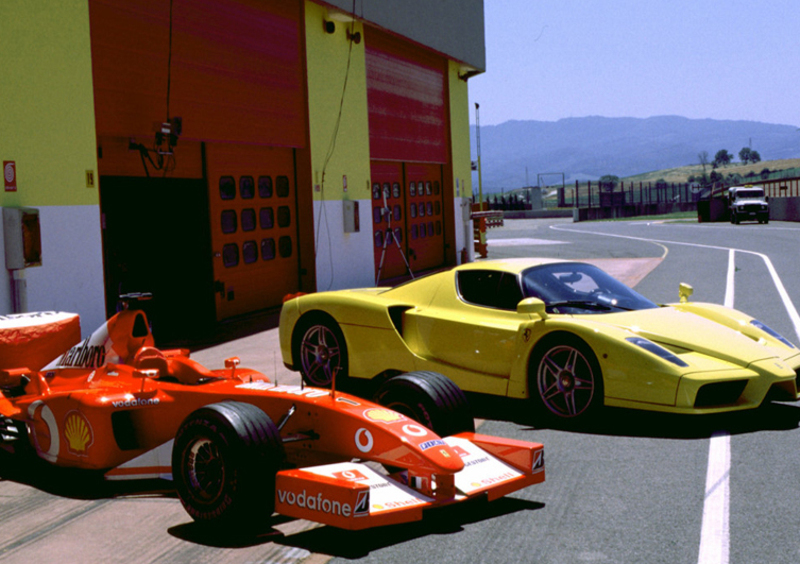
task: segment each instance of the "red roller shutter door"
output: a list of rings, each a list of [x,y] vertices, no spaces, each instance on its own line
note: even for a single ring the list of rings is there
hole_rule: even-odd
[[[406,181],[408,200],[408,247],[412,262],[412,267],[416,270],[426,270],[441,266],[444,262],[444,244],[442,198],[441,184],[442,180],[441,165],[427,164],[407,164],[406,169]]]
[[[170,53],[170,2],[163,0],[89,0],[97,132],[99,136],[147,136],[150,144],[157,125],[167,117],[167,90],[169,86],[169,117],[180,116],[183,120],[183,139],[264,144],[297,147],[305,145],[305,116],[300,17],[302,8],[299,2],[263,2],[255,0],[174,0],[172,11],[172,33]]]
[[[376,277],[378,282],[407,274],[406,262],[409,258],[406,239],[406,207],[403,189],[404,181],[401,163],[372,161],[371,166],[373,231]]]
[[[303,66],[302,1],[265,2],[258,0],[173,0],[171,51],[170,47],[170,1],[161,0],[89,0],[97,134],[103,144],[111,148],[130,139],[151,147],[157,125],[169,116],[181,116],[184,128],[175,150],[176,168],[166,176],[178,176],[191,158],[195,178],[204,173],[208,182],[217,319],[221,319],[258,309],[280,305],[283,295],[299,290],[295,150],[306,144],[306,109]],[[145,176],[137,151],[108,150],[100,161],[99,170]],[[205,144],[204,160],[200,147]]]
[[[395,228],[401,226],[402,246],[414,272],[437,267],[444,263],[442,165],[447,163],[448,147],[445,77],[445,60],[397,39],[369,29],[366,33],[366,63],[373,193],[373,217],[376,270],[384,254],[384,266],[381,279],[405,274],[406,269],[399,251],[390,252],[389,246],[397,246]],[[379,208],[383,206],[383,196],[376,198],[376,184],[384,193],[387,182],[389,186],[388,202],[392,211],[392,245],[386,245],[387,213],[378,221]],[[395,196],[397,179],[399,177],[399,195]],[[403,206],[395,212],[396,205]]]

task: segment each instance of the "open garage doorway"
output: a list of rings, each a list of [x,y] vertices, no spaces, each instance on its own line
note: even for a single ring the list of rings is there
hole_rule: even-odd
[[[104,176],[100,180],[107,317],[113,315],[120,306],[119,297],[121,293],[148,292],[152,294],[152,300],[140,303],[150,319],[157,344],[182,342],[202,335],[214,325],[214,301],[209,218],[208,192],[205,179],[183,179]]]

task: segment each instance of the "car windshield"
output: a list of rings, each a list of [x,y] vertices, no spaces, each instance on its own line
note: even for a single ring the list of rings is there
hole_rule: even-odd
[[[545,303],[547,312],[572,314],[601,313],[657,308],[656,304],[626,286],[595,266],[584,263],[558,263],[533,267],[522,272],[522,283],[524,296],[542,299]]]
[[[760,199],[764,197],[763,191],[759,189],[754,189],[752,190],[741,190],[736,193],[736,199]]]

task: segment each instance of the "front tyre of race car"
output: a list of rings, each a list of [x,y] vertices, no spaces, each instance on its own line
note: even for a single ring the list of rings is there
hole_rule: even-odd
[[[544,338],[533,350],[529,367],[529,395],[536,408],[535,416],[546,423],[586,421],[596,415],[604,403],[604,389],[601,369],[596,356],[589,345],[577,336],[567,333],[555,333]]]
[[[254,405],[239,402],[227,401],[209,405],[195,411],[186,418],[176,434],[172,457],[173,476],[178,495],[186,511],[197,523],[251,530],[264,524],[273,513],[275,500],[275,476],[284,458],[284,449],[277,427],[268,415]]]
[[[453,435],[464,431],[475,432],[474,422],[468,402],[464,393],[452,380],[438,373],[425,371],[417,371],[394,376],[382,384],[374,396],[374,401],[418,421],[442,437]]]

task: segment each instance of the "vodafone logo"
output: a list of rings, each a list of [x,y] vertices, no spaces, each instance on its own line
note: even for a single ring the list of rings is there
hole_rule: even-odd
[[[372,435],[370,431],[365,428],[361,428],[356,431],[355,438],[355,442],[356,446],[360,452],[365,453],[369,453],[372,449],[374,445],[374,440]]]
[[[429,432],[419,425],[411,424],[407,424],[402,427],[403,432],[408,436],[419,437],[426,436]]]
[[[366,480],[369,478],[357,469],[351,469],[333,473],[333,477],[349,481],[361,481]]]

